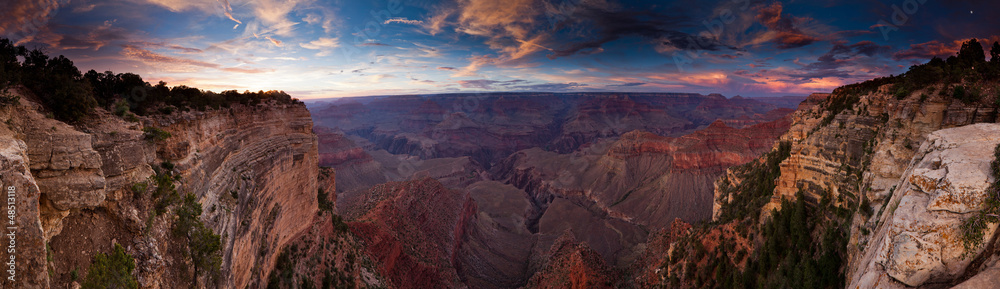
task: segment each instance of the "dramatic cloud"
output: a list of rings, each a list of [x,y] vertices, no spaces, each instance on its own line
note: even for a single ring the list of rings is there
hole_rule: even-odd
[[[811,44],[819,40],[819,38],[803,32],[797,25],[806,19],[798,18],[786,14],[782,14],[783,6],[781,2],[775,2],[768,6],[765,6],[759,9],[757,17],[761,24],[770,29],[773,34],[767,35],[772,39],[771,41],[777,44],[779,48],[786,49],[797,48]]]
[[[62,2],[54,0],[5,0],[0,3],[0,20],[0,34],[4,37],[10,38],[16,41],[29,40],[47,25],[48,21],[55,15]]]
[[[870,41],[861,41],[851,45],[846,45],[842,42],[835,43],[831,50],[822,56],[818,57],[817,61],[803,66],[800,72],[794,73],[790,75],[806,80],[813,78],[835,77],[842,78],[867,78],[871,76],[870,72],[872,68],[864,69],[855,69],[843,70],[840,68],[849,67],[863,67],[866,65],[872,65],[874,61],[869,61],[875,57],[887,55],[890,51],[890,47],[886,46],[882,46]],[[862,58],[870,60],[865,62]]]
[[[555,50],[547,56],[551,59],[578,54],[591,54],[603,51],[602,45],[626,36],[639,36],[652,41],[657,45],[657,51],[663,53],[678,50],[703,50],[714,51],[722,49],[736,49],[721,43],[715,39],[702,36],[692,35],[678,30],[689,25],[690,19],[682,15],[667,15],[646,11],[612,11],[602,6],[588,6],[584,5],[576,14],[572,21],[586,21],[594,24],[597,30],[597,37],[593,40],[571,43]]]
[[[998,17],[989,13],[1000,4],[981,0],[952,3],[928,1],[887,39],[872,24],[890,17],[888,3],[853,0],[832,5],[826,1],[788,1],[518,0],[442,0],[402,1],[400,9],[375,1],[259,0],[13,0],[0,2],[0,33],[29,48],[43,48],[51,55],[66,54],[82,69],[140,72],[146,79],[213,88],[281,89],[300,92],[306,97],[453,92],[485,90],[500,91],[665,91],[773,96],[828,91],[843,84],[906,71],[907,67],[934,57],[953,56],[962,41],[977,36],[988,50],[995,38]]]
[[[220,64],[193,59],[171,56],[157,53],[141,47],[130,45],[123,45],[121,55],[132,60],[141,62],[145,64],[163,69],[169,72],[195,72],[199,71],[203,68],[217,69],[221,71],[236,73],[255,74],[275,71],[272,69],[250,68],[242,67],[224,67]]]
[[[915,44],[911,44],[909,48],[897,52],[893,55],[893,59],[898,60],[913,59],[922,61],[924,60],[928,60],[934,57],[946,58],[957,53],[961,46],[961,41],[956,41],[948,43],[943,43],[937,40],[928,42]]]

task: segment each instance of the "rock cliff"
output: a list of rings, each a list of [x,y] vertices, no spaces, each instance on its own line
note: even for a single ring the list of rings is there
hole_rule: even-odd
[[[968,251],[963,245],[961,223],[976,211],[980,210],[990,185],[994,181],[990,171],[991,156],[995,147],[1000,143],[1000,124],[977,124],[961,127],[941,130],[931,133],[917,151],[889,199],[887,211],[883,213],[866,248],[861,253],[859,262],[852,274],[850,288],[902,288],[932,284],[952,284],[969,273],[969,264],[987,248],[978,247]],[[989,224],[982,237],[988,242],[996,230],[996,224]]]
[[[791,126],[768,155],[750,164],[729,169],[716,184],[712,224],[694,229],[690,236],[672,244],[669,252],[682,252],[675,258],[671,253],[668,264],[648,266],[635,274],[648,281],[648,286],[669,285],[685,288],[738,286],[742,282],[788,286],[812,286],[802,282],[824,282],[825,286],[856,288],[939,288],[991,282],[996,258],[964,250],[957,225],[977,209],[988,179],[994,127],[974,124],[997,122],[995,97],[998,87],[993,82],[933,83],[911,91],[897,90],[902,78],[887,77],[839,88],[831,94],[813,94],[791,116]],[[953,97],[953,86],[959,85],[975,88],[983,96],[972,100]],[[727,245],[708,249],[712,234],[738,228],[717,241]],[[799,239],[808,239],[812,247],[795,245]],[[750,256],[719,263],[733,255]],[[790,272],[779,268],[797,267]],[[794,233],[806,229],[807,235]],[[995,229],[990,225],[987,236]]]
[[[131,123],[100,109],[72,126],[45,116],[45,110],[30,93],[19,92],[21,103],[0,108],[0,118],[7,124],[0,127],[0,163],[0,182],[16,187],[18,235],[18,278],[12,288],[32,288],[69,287],[77,276],[86,276],[86,270],[96,252],[110,252],[114,244],[121,244],[137,261],[136,275],[143,288],[170,288],[200,286],[212,282],[226,288],[259,287],[270,272],[281,250],[294,236],[308,227],[317,210],[318,151],[309,113],[304,105],[271,103],[254,106],[239,105],[207,111],[185,111],[141,117]],[[154,169],[178,175],[177,192],[193,194],[204,209],[200,219],[214,232],[222,236],[223,256],[221,277],[213,281],[204,277],[194,282],[179,240],[170,234],[173,214],[153,215],[157,203],[149,194]],[[157,139],[146,127],[154,127],[170,136]]]

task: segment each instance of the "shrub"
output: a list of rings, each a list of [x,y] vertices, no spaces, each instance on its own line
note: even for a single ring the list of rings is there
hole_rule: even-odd
[[[119,116],[124,117],[127,112],[129,112],[129,106],[127,101],[125,100],[121,100],[115,103],[114,114]]]
[[[20,96],[14,95],[1,89],[0,90],[0,106],[12,105],[18,103],[20,99]]]
[[[319,205],[319,210],[328,212],[333,211],[334,205],[334,203],[329,201],[327,197],[328,197],[327,193],[322,189],[324,188],[319,188],[317,192],[317,197]]]
[[[89,267],[87,275],[81,287],[85,289],[110,288],[139,288],[138,283],[132,274],[135,267],[135,262],[131,255],[125,253],[124,249],[121,245],[116,244],[113,253],[106,255],[103,253],[98,253]]]
[[[965,101],[966,97],[966,93],[965,88],[964,86],[955,86],[953,90],[953,91],[952,95],[954,99],[958,99],[964,101]]]
[[[195,280],[199,275],[207,273],[210,278],[217,278],[220,272],[221,260],[221,239],[219,235],[214,233],[210,228],[206,227],[200,219],[202,208],[193,194],[187,194],[175,211],[177,216],[173,231],[176,236],[187,239],[188,255],[192,260]]]
[[[980,211],[975,213],[963,222],[960,227],[963,233],[962,237],[963,245],[966,251],[964,257],[970,256],[983,244],[984,232],[988,224],[996,223],[999,221],[997,215],[1000,215],[1000,145],[997,145],[994,150],[994,159],[991,163],[991,173],[995,180],[986,191],[987,196]]]
[[[152,127],[144,127],[143,129],[144,135],[147,140],[156,141],[162,141],[168,139],[166,138],[172,137],[170,133],[158,128]]]

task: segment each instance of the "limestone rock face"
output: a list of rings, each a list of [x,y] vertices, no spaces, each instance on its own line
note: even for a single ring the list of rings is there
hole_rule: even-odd
[[[255,288],[263,287],[279,253],[293,237],[311,225],[317,211],[318,167],[317,142],[308,110],[300,103],[285,104],[270,102],[252,106],[240,105],[203,111],[186,111],[142,117],[130,123],[99,108],[73,126],[44,116],[44,109],[32,94],[14,90],[22,97],[19,104],[0,107],[0,187],[15,187],[17,239],[17,282],[2,284],[0,288],[70,288],[75,274],[86,276],[86,270],[96,254],[109,252],[114,244],[121,244],[136,260],[135,276],[143,288],[186,288],[190,287]],[[180,177],[175,183],[178,193],[195,195],[204,210],[200,220],[222,237],[223,263],[220,278],[212,285],[204,277],[192,283],[188,260],[180,248],[179,240],[171,235],[173,207],[168,207],[166,214],[154,215],[150,178],[163,161],[173,163],[173,174]],[[171,133],[171,137],[161,141],[146,138],[142,127],[155,127]]]
[[[881,222],[854,275],[861,278],[855,278],[849,288],[877,288],[909,286],[918,286],[930,283],[949,283],[964,274],[973,258],[962,258],[967,253],[962,244],[960,224],[972,213],[980,210],[988,188],[993,179],[990,175],[990,164],[994,147],[1000,142],[1000,124],[976,124],[967,126],[936,131],[928,135],[927,139],[917,152],[888,203],[890,207],[883,216]],[[997,227],[991,224],[985,233],[986,237],[992,236]],[[983,250],[982,246],[974,252],[969,252],[971,256],[979,255]]]
[[[7,250],[10,241],[6,235],[11,232],[5,227],[10,226],[8,216],[8,203],[12,197],[14,201],[15,211],[14,226],[19,227],[14,231],[15,237],[16,277],[15,282],[9,282],[5,264],[1,282],[3,288],[48,288],[49,277],[46,273],[45,242],[42,225],[39,219],[39,189],[29,169],[29,160],[27,152],[27,146],[23,141],[12,138],[10,132],[0,127],[0,186],[4,202],[3,227],[3,239],[4,249],[2,255],[5,262],[9,261]],[[8,188],[14,188],[13,192],[9,192]]]
[[[177,190],[195,194],[205,210],[203,220],[218,234],[223,236],[223,270],[230,274],[227,285],[233,288],[262,287],[282,248],[291,241],[292,237],[310,226],[317,211],[318,163],[317,139],[312,130],[312,123],[309,112],[303,105],[274,105],[255,107],[235,106],[226,110],[162,116],[154,120],[157,125],[172,134],[170,138],[157,144],[160,153],[175,164],[182,177],[182,183]]]
[[[56,209],[62,211],[81,208],[92,208],[101,204],[105,197],[105,178],[101,169],[102,163],[100,154],[92,147],[92,135],[77,131],[73,127],[51,119],[47,119],[37,112],[30,111],[26,113],[25,139],[28,155],[31,161],[31,169],[41,191]]]

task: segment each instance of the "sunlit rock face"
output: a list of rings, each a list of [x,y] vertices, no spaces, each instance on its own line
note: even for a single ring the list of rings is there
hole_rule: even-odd
[[[199,111],[183,111],[137,118],[135,122],[126,121],[101,109],[72,125],[45,116],[44,109],[33,96],[16,91],[21,97],[19,104],[0,107],[0,117],[6,124],[0,126],[0,184],[16,187],[17,250],[19,278],[14,284],[4,283],[3,288],[62,288],[72,286],[74,273],[83,276],[96,253],[107,253],[118,243],[136,260],[135,276],[143,288],[178,288],[211,285],[207,279],[191,280],[181,242],[171,235],[173,212],[152,217],[153,204],[148,191],[137,191],[134,185],[147,182],[164,161],[173,164],[172,172],[180,177],[176,184],[179,194],[193,193],[203,208],[202,221],[222,238],[223,265],[216,285],[232,288],[258,287],[265,280],[282,248],[297,234],[309,226],[317,211],[318,152],[310,114],[303,104],[268,103],[255,106],[234,105],[228,108]],[[141,130],[145,127],[157,127],[171,134],[164,140],[152,140]]]
[[[223,270],[228,272],[230,278],[224,282],[235,288],[262,286],[282,248],[291,241],[293,236],[309,227],[317,211],[318,169],[317,137],[312,133],[312,123],[309,111],[301,104],[276,104],[259,107],[235,107],[219,111],[166,116],[154,120],[173,136],[157,146],[159,153],[175,164],[182,177],[183,182],[178,189],[196,194],[205,210],[203,217],[216,233],[223,236]]]
[[[962,127],[941,130],[931,133],[917,152],[888,203],[889,207],[868,247],[864,252],[864,258],[858,270],[866,270],[851,288],[878,288],[908,286],[951,282],[965,274],[971,261],[986,248],[980,247],[968,253],[963,245],[961,223],[973,213],[980,210],[988,188],[993,180],[990,169],[994,147],[1000,142],[1000,124],[976,124]],[[996,229],[996,224],[987,227],[984,238],[992,237]]]

